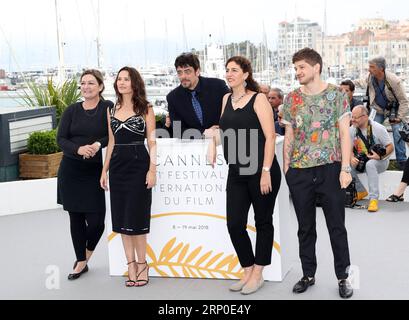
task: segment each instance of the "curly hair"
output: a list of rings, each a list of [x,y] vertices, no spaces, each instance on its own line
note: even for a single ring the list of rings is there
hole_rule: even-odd
[[[253,77],[253,73],[251,63],[248,59],[242,56],[233,56],[226,61],[225,68],[230,62],[234,62],[238,65],[239,65],[243,72],[246,73],[246,71],[249,75],[246,81],[247,84],[246,89],[260,93],[260,89],[259,84],[255,81]]]

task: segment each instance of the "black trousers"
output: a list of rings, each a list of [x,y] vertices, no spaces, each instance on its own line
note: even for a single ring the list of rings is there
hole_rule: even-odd
[[[320,196],[332,247],[336,275],[339,280],[348,278],[348,268],[350,264],[349,252],[347,236],[347,231],[345,227],[345,209],[344,205],[345,197],[345,190],[341,189],[339,179],[341,163],[335,163],[322,166],[304,169],[296,169],[290,168],[286,174],[286,178],[291,194],[297,217],[299,227],[298,231],[299,247],[299,254],[301,261],[304,276],[314,277],[316,272],[317,266],[315,247],[317,237],[316,228],[316,197]]]
[[[405,183],[409,185],[409,157],[408,160],[406,162],[404,170],[403,175],[401,182]]]
[[[229,169],[226,192],[227,194],[226,206],[227,225],[231,240],[239,259],[240,263],[243,268],[250,267],[256,264],[262,266],[266,266],[271,264],[272,249],[274,238],[273,215],[276,198],[279,190],[281,179],[281,173],[278,163],[275,158],[271,171],[272,191],[269,195],[261,195],[260,184],[261,172],[251,176],[240,176],[236,170]],[[246,229],[250,205],[253,205],[257,232],[255,254],[253,252],[252,244]]]
[[[86,248],[90,251],[94,251],[104,231],[105,225],[105,212],[101,213],[77,213],[69,212],[70,220],[70,227],[72,240],[77,260],[78,261],[86,261]]]

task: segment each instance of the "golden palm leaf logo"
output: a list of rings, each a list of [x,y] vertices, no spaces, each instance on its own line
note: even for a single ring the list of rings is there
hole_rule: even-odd
[[[190,245],[182,242],[177,243],[177,239],[173,237],[163,248],[158,258],[148,243],[147,248],[147,254],[152,261],[149,265],[159,274],[163,277],[175,277],[198,278],[215,278],[234,279],[241,278],[244,272],[239,263],[238,257],[233,254],[225,256],[224,252],[216,253],[209,251],[204,253],[202,245],[190,251]]]

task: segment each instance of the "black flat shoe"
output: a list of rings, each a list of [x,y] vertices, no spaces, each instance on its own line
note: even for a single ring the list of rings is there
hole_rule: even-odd
[[[400,202],[404,201],[403,194],[401,196],[397,196],[393,194],[387,198],[386,201],[391,202]]]
[[[73,273],[68,275],[68,280],[75,280],[79,278],[80,278],[80,276],[84,273],[88,272],[89,269],[87,264],[80,273]],[[77,264],[77,260],[74,265],[73,269],[75,269],[75,268]]]
[[[315,283],[315,278],[312,278],[311,281],[308,277],[304,277],[298,282],[297,282],[293,288],[293,292],[296,293],[301,293],[305,292],[308,288],[310,286],[314,285]]]
[[[353,290],[351,284],[346,280],[342,280],[338,283],[339,289],[339,294],[341,298],[347,299],[353,296]]]

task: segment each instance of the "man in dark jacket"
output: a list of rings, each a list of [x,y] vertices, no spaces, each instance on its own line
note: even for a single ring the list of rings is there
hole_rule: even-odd
[[[173,138],[201,138],[204,131],[214,126],[218,126],[221,114],[222,102],[223,97],[229,90],[224,80],[213,78],[207,78],[200,76],[200,63],[196,55],[189,53],[183,53],[175,59],[175,66],[181,85],[170,92],[167,96],[168,108],[173,130]]]

